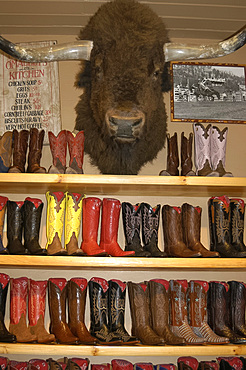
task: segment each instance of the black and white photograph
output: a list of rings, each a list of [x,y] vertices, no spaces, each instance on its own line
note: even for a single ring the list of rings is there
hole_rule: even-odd
[[[207,122],[220,121],[228,123],[246,123],[246,91],[245,66],[241,65],[194,63],[172,62],[171,67],[172,85],[171,98],[171,117],[172,121],[192,121]]]

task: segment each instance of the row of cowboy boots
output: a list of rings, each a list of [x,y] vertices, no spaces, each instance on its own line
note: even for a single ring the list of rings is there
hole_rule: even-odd
[[[177,361],[178,366],[178,370],[245,370],[246,362],[245,358],[243,357],[219,357],[215,360],[207,361],[203,361],[197,362],[199,361],[195,358],[190,356],[186,356],[182,357],[179,357]]]
[[[86,357],[85,359],[76,357],[72,358],[65,358],[57,361],[50,358],[46,360],[40,359],[32,359],[28,361],[20,361],[10,360],[6,357],[0,357],[0,370],[38,370],[42,369],[43,370],[88,370],[90,361]]]

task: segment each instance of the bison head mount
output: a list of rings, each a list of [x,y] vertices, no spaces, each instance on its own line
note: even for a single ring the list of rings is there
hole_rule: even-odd
[[[167,118],[162,94],[170,90],[169,75],[169,61],[193,60],[213,58],[229,54],[246,44],[246,31],[245,27],[229,38],[218,43],[201,45],[170,43],[163,21],[149,7],[134,0],[116,0],[103,4],[80,32],[79,39],[71,44],[60,44],[50,47],[28,49],[12,43],[0,37],[0,49],[13,57],[23,61],[32,62],[71,60],[81,60],[81,67],[76,79],[75,85],[83,90],[76,107],[76,120],[75,129],[85,131],[85,152],[89,154],[92,164],[98,167],[101,173],[108,174],[137,174],[143,165],[153,160],[165,144]]]

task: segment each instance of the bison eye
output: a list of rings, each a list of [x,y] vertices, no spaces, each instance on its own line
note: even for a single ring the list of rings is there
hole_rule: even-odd
[[[153,76],[155,80],[159,77],[160,73],[160,69],[156,69],[153,73]]]

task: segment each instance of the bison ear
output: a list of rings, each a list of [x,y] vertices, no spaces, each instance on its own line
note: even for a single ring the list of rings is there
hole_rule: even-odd
[[[91,63],[88,61],[82,61],[81,64],[81,69],[78,74],[77,72],[75,83],[75,87],[82,88],[84,88],[90,84],[91,78]]]
[[[165,62],[164,69],[162,75],[162,83],[161,88],[162,86],[162,92],[167,92],[171,90],[171,85],[170,68],[170,64],[168,61],[166,64]]]

